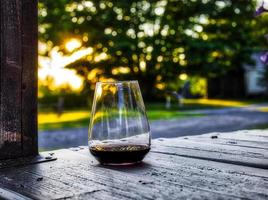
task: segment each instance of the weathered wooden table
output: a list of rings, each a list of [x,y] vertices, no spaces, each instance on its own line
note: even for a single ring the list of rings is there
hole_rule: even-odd
[[[203,135],[172,139],[158,139],[153,141],[152,149],[142,164],[134,166],[112,167],[104,166],[100,166],[89,153],[87,147],[81,147],[70,149],[57,150],[52,152],[57,159],[54,161],[35,164],[25,166],[6,168],[0,170],[0,198],[19,199],[29,198],[38,199],[153,199],[234,199],[238,198],[253,199],[268,199],[268,130],[260,131],[253,130],[251,131],[243,131],[228,133],[214,133]]]

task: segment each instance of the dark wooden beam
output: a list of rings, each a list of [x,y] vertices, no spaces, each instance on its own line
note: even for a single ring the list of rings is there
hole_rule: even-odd
[[[38,35],[37,4],[37,0],[23,0],[22,9],[22,72],[22,131],[23,135],[22,139],[23,155],[27,156],[30,155],[35,155],[38,153],[37,122],[37,84],[37,70],[38,62],[37,64],[38,52],[38,45],[37,43],[38,39]]]
[[[0,23],[1,29],[0,36],[0,58],[1,62],[0,69],[0,159],[20,157],[30,155],[36,155],[38,147],[37,142],[37,1],[31,0],[9,0],[7,1],[1,1],[0,8]]]

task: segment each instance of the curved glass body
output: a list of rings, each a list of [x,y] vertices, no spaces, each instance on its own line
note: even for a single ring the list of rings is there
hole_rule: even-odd
[[[145,108],[139,86],[138,81],[124,81],[120,82],[98,82],[96,85],[89,129],[89,148],[92,155],[102,164],[128,164],[140,162],[149,151],[150,149],[150,140],[151,140],[149,123],[146,115]]]

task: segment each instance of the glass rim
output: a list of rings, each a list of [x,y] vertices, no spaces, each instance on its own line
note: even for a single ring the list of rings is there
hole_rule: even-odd
[[[125,81],[99,81],[95,84],[115,84],[130,83],[138,83],[138,80],[127,80]]]

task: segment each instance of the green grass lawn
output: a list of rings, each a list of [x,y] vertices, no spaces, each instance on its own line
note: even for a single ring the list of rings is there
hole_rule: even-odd
[[[191,112],[192,110],[203,109],[213,109],[227,107],[241,107],[246,106],[250,104],[250,102],[240,101],[215,100],[202,99],[198,99],[196,100],[185,100],[183,107],[179,107],[175,104],[172,105],[170,109],[166,109],[164,103],[154,103],[146,105],[147,113],[149,120],[157,120],[161,119],[165,120],[170,119],[180,119],[190,117],[196,117],[203,116],[200,114],[195,114]],[[47,110],[40,111],[38,115],[38,126],[39,130],[47,130],[60,129],[82,127],[87,127],[89,123],[90,112],[90,108],[88,109],[73,110],[65,111],[60,117],[54,112]]]
[[[60,129],[71,128],[84,127],[88,126],[89,122],[90,111],[88,110],[79,110],[77,111],[65,111],[61,116],[57,116],[57,114],[56,113],[48,112],[40,112],[38,116],[38,129],[41,130],[47,130]],[[189,112],[181,112],[177,110],[165,110],[160,109],[156,110],[147,110],[147,115],[149,119],[149,120],[168,119],[192,117],[203,116],[200,114],[193,114]]]

